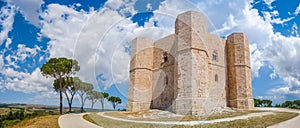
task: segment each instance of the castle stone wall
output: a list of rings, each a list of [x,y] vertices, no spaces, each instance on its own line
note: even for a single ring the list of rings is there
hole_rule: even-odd
[[[242,33],[234,33],[227,37],[227,54],[228,76],[229,98],[229,106],[232,107],[242,109],[252,109],[254,108],[254,104],[252,96],[251,72],[250,67],[250,54],[248,40],[247,36]]]
[[[210,84],[211,86],[209,90],[209,94],[206,105],[204,108],[209,108],[205,111],[211,112],[216,107],[220,108],[224,108],[227,104],[226,100],[227,86],[226,62],[225,49],[226,41],[216,35],[212,34],[207,34],[205,39],[206,45],[208,49],[208,54],[210,59],[209,63],[211,68],[210,73],[210,78],[209,76]],[[213,107],[209,107],[210,106],[215,106]],[[212,56],[216,56],[215,58]]]
[[[177,16],[175,27],[175,34],[172,34],[155,42],[148,38],[140,37],[133,40],[130,71],[129,99],[127,105],[127,111],[137,111],[148,110],[152,108],[171,111],[178,114],[187,115],[205,115],[210,113],[219,108],[231,107],[241,109],[253,109],[254,105],[253,106],[251,79],[250,57],[248,40],[247,36],[241,33],[235,33],[227,37],[227,40],[221,38],[216,35],[207,32],[206,18],[203,14],[193,11],[188,11]]]
[[[130,66],[130,81],[129,86],[128,97],[127,110],[132,111],[136,111],[149,110],[152,99],[152,77],[153,71],[152,73],[153,67],[153,42],[151,39],[147,38],[136,38],[136,39],[132,41],[131,59]]]
[[[172,110],[172,104],[174,100],[175,87],[174,84],[174,65],[176,62],[175,57],[174,57],[176,48],[175,44],[176,40],[176,36],[177,35],[173,34],[155,42],[154,45],[154,52],[153,77],[152,82],[153,80],[153,90],[151,108],[166,110]]]

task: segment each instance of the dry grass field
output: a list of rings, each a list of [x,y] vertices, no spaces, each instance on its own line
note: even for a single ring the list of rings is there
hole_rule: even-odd
[[[4,115],[8,113],[9,112],[9,108],[0,108],[0,115]]]
[[[45,116],[40,116],[30,119],[26,119],[17,124],[12,127],[13,128],[59,128],[58,121],[58,119],[60,115],[47,115]]]
[[[232,117],[250,114],[251,113],[256,113],[263,112],[265,111],[255,110],[250,110],[244,111],[240,110],[238,111],[230,112],[226,112],[215,114],[210,115],[202,117],[196,116],[187,116],[189,115],[183,116],[173,116],[175,115],[171,113],[167,114],[163,114],[163,117],[161,113],[165,113],[165,111],[149,112],[150,111],[138,112],[106,112],[105,115],[107,115],[124,119],[135,120],[139,120],[158,121],[187,121],[206,120],[210,120],[224,118]],[[159,119],[158,117],[159,114]]]

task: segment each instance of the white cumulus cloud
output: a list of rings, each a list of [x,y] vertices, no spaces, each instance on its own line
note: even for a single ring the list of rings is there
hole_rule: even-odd
[[[14,16],[16,12],[17,8],[14,6],[9,4],[7,5],[2,7],[0,13],[0,25],[2,26],[2,30],[0,32],[0,45],[1,45],[5,42],[8,37],[8,33],[13,29]]]
[[[298,15],[300,12],[300,4],[299,4],[294,13],[296,15]]]
[[[23,92],[25,93],[29,93],[46,92],[50,90],[52,90],[52,83],[51,79],[47,79],[41,75],[39,68],[38,68],[31,73],[21,72],[15,71],[14,69],[10,68],[6,68],[1,70],[1,73],[5,75],[6,77],[6,82],[5,89]]]
[[[279,11],[265,12],[264,16],[260,16],[258,10],[251,6],[251,0],[242,1],[238,0],[229,1],[221,0],[215,1],[207,0],[196,2],[191,2],[179,0],[166,0],[161,3],[158,10],[154,10],[154,16],[146,23],[144,27],[140,27],[125,16],[126,13],[135,14],[137,13],[133,6],[135,1],[120,0],[118,1],[109,1],[99,10],[82,11],[77,11],[72,7],[56,4],[47,5],[45,11],[38,14],[44,20],[38,21],[41,25],[41,31],[38,36],[44,36],[49,38],[48,47],[49,57],[66,57],[75,59],[79,62],[81,69],[77,75],[85,81],[95,84],[100,84],[107,88],[114,84],[120,84],[128,82],[129,63],[130,59],[129,51],[131,40],[140,36],[145,36],[156,40],[169,34],[174,33],[174,24],[176,16],[184,11],[193,10],[203,12],[207,17],[210,31],[222,36],[226,36],[233,32],[243,32],[249,37],[250,43],[251,57],[252,77],[259,77],[259,71],[262,66],[269,64],[275,72],[269,75],[274,78],[279,76],[286,84],[276,87],[269,91],[279,96],[279,93],[286,94],[300,94],[300,64],[300,52],[299,37],[290,36],[286,37],[279,33],[274,33],[272,24],[283,24],[291,20],[293,17],[286,19],[279,19]],[[7,84],[5,88],[26,93],[41,92],[48,90],[52,90],[50,80],[41,76],[38,68],[31,73],[17,71],[12,68],[5,68],[0,71],[7,76]],[[0,56],[0,65],[16,67],[15,60],[23,60],[31,55],[36,55],[40,51],[39,47],[31,48],[27,48],[20,44],[15,55]],[[1,9],[0,17],[5,17],[0,22],[4,27],[0,34],[0,45],[6,40],[6,46],[10,45],[7,35],[12,28],[15,6],[9,10],[7,5]],[[35,6],[33,10],[23,9],[23,14],[34,24],[38,23],[32,18],[37,14],[30,15],[26,14],[39,8]],[[265,2],[270,8],[274,0],[265,0]],[[4,58],[9,64],[2,64]],[[50,96],[54,94],[45,94],[45,97]],[[41,5],[41,0],[35,3]],[[296,8],[295,14],[299,13]]]
[[[27,1],[21,0],[3,0],[6,1],[10,4],[17,6],[25,18],[27,20],[32,24],[38,27],[39,27],[39,13],[41,10],[41,5],[45,2],[42,0],[25,0]]]

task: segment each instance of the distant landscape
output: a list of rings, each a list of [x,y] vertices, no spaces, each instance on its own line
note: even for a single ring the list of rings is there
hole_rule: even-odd
[[[59,106],[38,105],[34,104],[11,103],[0,103],[0,128],[13,127],[27,120],[28,120],[41,117],[54,116],[59,117]],[[98,109],[85,108],[84,111],[87,112],[98,112],[102,110]],[[74,107],[72,111],[72,113],[80,113],[80,107]],[[68,107],[64,107],[63,109],[63,113],[68,113]],[[114,111],[111,109],[104,109],[104,111]],[[56,125],[57,123],[57,119],[55,119]]]

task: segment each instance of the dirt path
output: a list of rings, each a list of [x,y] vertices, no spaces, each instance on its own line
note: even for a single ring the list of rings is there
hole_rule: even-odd
[[[87,114],[89,113],[83,113],[79,114],[66,114],[59,117],[58,121],[60,128],[103,128],[101,127],[96,125],[90,122],[86,121],[83,117],[83,115]]]
[[[299,128],[300,126],[300,110],[289,109],[283,108],[258,108],[261,110],[268,110],[282,112],[291,112],[298,113],[299,115],[289,120],[282,122],[278,124],[272,125],[274,126],[270,126],[267,128]]]
[[[247,119],[253,117],[265,116],[266,115],[275,114],[272,112],[267,112],[253,113],[241,116],[226,118],[212,120],[204,121],[185,121],[181,122],[175,121],[164,121],[166,122],[158,121],[143,121],[131,120],[125,119],[114,117],[109,116],[104,114],[105,113],[99,112],[101,113],[96,113],[99,115],[103,117],[115,120],[128,122],[139,123],[144,123],[157,124],[174,125],[192,125],[207,124],[221,122],[231,121],[241,119]]]

